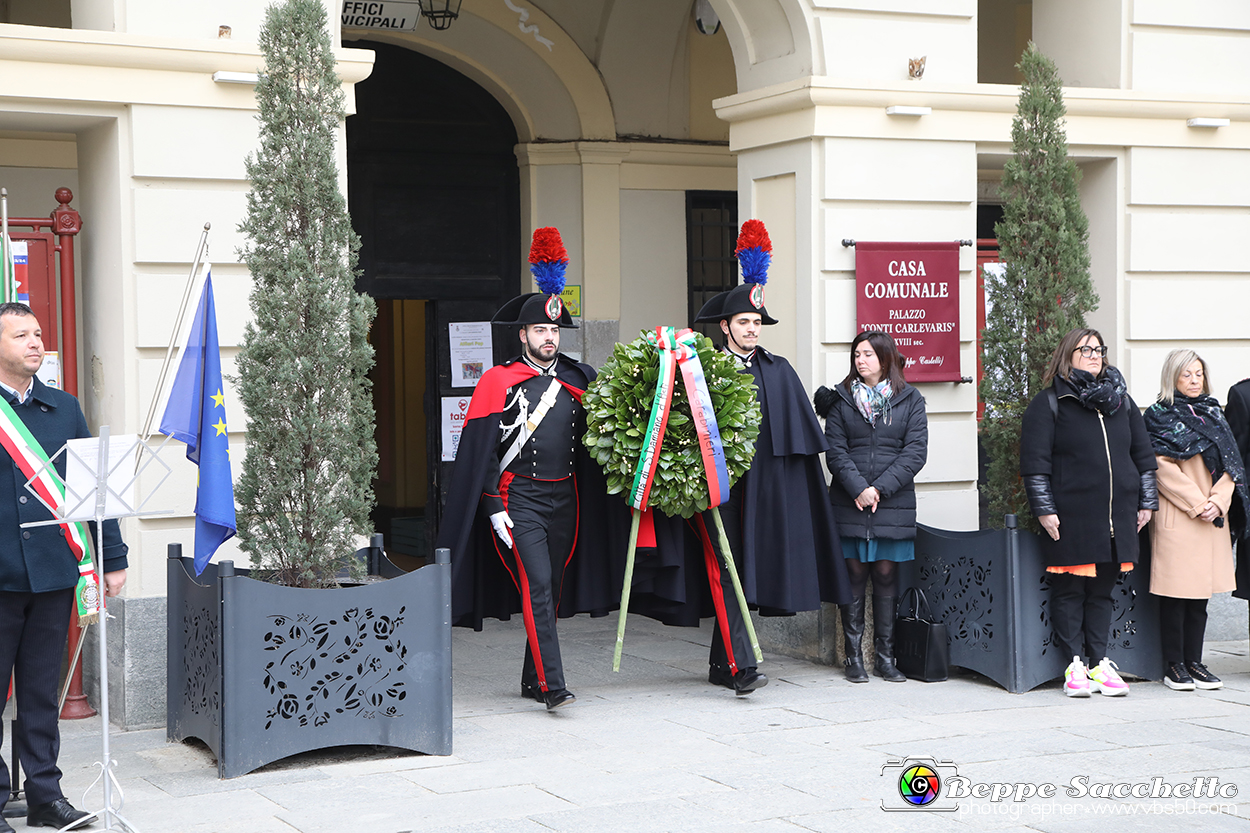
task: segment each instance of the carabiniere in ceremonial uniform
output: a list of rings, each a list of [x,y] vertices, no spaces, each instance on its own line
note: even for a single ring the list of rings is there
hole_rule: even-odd
[[[529,260],[541,291],[517,296],[502,306],[491,322],[519,333],[523,355],[488,370],[478,382],[468,410],[449,493],[449,514],[440,530],[439,545],[453,549],[453,611],[508,617],[513,610],[499,603],[499,582],[490,578],[492,567],[480,560],[485,548],[493,561],[497,556],[518,594],[527,637],[521,692],[553,709],[574,701],[565,684],[556,627],[564,576],[578,543],[579,499],[575,470],[586,423],[581,399],[596,371],[559,353],[560,329],[577,327],[560,298],[567,255],[554,227],[536,230]],[[487,518],[493,532],[488,541],[472,533],[472,526]]]
[[[556,629],[557,613],[564,573],[575,547],[578,521],[578,505],[574,475],[576,444],[586,431],[585,412],[579,401],[558,376],[563,364],[576,365],[556,351],[545,366],[540,360],[545,343],[529,331],[524,354],[504,368],[520,363],[535,374],[511,386],[505,394],[506,405],[499,421],[498,468],[488,472],[483,491],[483,506],[497,532],[496,546],[520,593],[528,643],[522,672],[522,693],[555,708],[575,698],[566,688]],[[492,323],[535,329],[529,325],[576,327],[558,296],[535,293],[504,305]],[[558,346],[558,330],[551,328],[545,331],[556,336],[552,349]],[[503,531],[510,529],[511,547]]]

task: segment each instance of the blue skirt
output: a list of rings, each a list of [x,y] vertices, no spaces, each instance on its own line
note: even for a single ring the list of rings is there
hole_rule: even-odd
[[[856,559],[865,563],[880,561],[905,562],[914,560],[914,539],[883,539],[879,538],[869,539],[850,537],[840,537],[843,552],[845,559]]]

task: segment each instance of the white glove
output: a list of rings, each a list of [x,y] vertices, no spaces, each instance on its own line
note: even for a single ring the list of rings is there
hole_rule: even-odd
[[[513,523],[506,510],[490,515],[490,522],[496,534],[505,544],[510,550],[513,545],[513,540],[509,530],[513,527]]]

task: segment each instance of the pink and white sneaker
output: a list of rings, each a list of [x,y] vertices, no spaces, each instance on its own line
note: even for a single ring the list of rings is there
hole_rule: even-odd
[[[1069,697],[1089,697],[1091,693],[1091,684],[1085,666],[1079,657],[1075,656],[1065,672],[1064,694]]]
[[[1123,696],[1128,693],[1129,687],[1120,677],[1117,672],[1118,666],[1112,661],[1104,657],[1099,664],[1090,670],[1089,675],[1091,688],[1097,688],[1102,695],[1109,696]]]

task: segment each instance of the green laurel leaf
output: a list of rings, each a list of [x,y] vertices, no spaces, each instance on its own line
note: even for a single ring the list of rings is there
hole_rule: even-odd
[[[644,332],[630,344],[618,344],[582,400],[587,412],[588,429],[583,441],[605,473],[609,494],[627,493],[632,484],[648,423],[659,372],[659,350],[648,341]],[[722,440],[731,486],[750,468],[762,418],[751,375],[744,373],[738,361],[716,350],[711,341],[700,334],[696,344]],[[671,516],[689,517],[708,508],[709,498],[702,458],[685,388],[679,373],[673,394],[668,426],[657,464],[657,474],[647,505]]]

